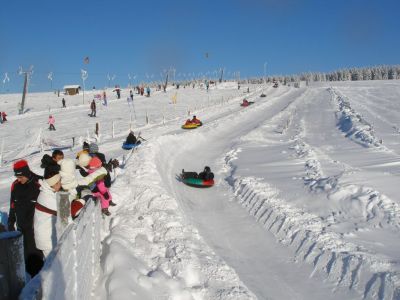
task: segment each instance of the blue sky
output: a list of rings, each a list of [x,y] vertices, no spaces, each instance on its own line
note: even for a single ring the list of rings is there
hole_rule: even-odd
[[[128,85],[128,73],[137,75],[136,82],[147,80],[145,74],[152,75],[154,80],[160,80],[160,71],[173,66],[178,74],[213,72],[221,67],[225,67],[227,74],[239,70],[241,77],[263,75],[263,63],[268,62],[267,74],[292,74],[309,71],[332,71],[340,68],[384,64],[399,64],[400,34],[400,1],[394,0],[232,0],[148,0],[144,1],[98,0],[71,0],[67,1],[47,0],[9,0],[1,2],[0,13],[0,92],[9,91],[20,92],[22,88],[22,78],[16,74],[19,66],[26,68],[33,64],[34,68],[30,91],[50,90],[50,84],[46,74],[53,72],[53,88],[59,88],[66,84],[80,84],[80,68],[86,69],[90,73],[85,86],[103,87],[108,84],[107,74],[116,75],[111,84]],[[10,81],[3,85],[4,71],[9,73]],[[89,65],[84,65],[83,60],[87,55],[90,59]]]

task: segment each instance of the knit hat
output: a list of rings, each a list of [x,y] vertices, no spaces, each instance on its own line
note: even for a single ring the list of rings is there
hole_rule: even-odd
[[[89,150],[89,144],[85,141],[84,140],[82,149],[85,150]]]
[[[90,143],[89,148],[90,153],[97,153],[99,150],[99,148],[97,144],[95,143]]]
[[[93,157],[90,161],[88,167],[89,165],[89,169],[97,169],[101,167],[102,165],[102,164],[101,160],[97,157]]]
[[[26,160],[20,160],[16,162],[15,162],[13,166],[13,169],[16,177],[18,176],[22,176],[29,177],[31,174],[28,164]]]
[[[61,178],[60,174],[55,174],[55,175],[49,178],[46,178],[45,180],[50,187],[54,186],[55,184],[61,180]]]
[[[73,219],[77,217],[81,211],[85,204],[85,201],[81,199],[76,199],[71,202],[71,215]]]
[[[85,152],[79,155],[78,161],[78,165],[81,167],[87,167],[91,159],[91,157]]]

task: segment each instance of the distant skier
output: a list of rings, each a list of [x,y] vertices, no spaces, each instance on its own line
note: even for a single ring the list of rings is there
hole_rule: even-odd
[[[130,97],[133,102],[133,92],[131,88],[130,93]]]
[[[94,99],[93,99],[90,106],[91,110],[90,118],[91,117],[96,117],[96,104]]]
[[[120,95],[121,97],[120,92],[120,88],[116,88],[117,98],[118,99],[120,99]]]
[[[106,93],[107,92],[103,91],[103,103],[106,107],[108,103],[107,102],[107,98]]]
[[[4,122],[8,121],[7,120],[6,116],[7,118],[7,114],[3,111],[1,114],[2,120]]]
[[[151,93],[150,87],[147,87],[146,89],[147,97],[150,97],[150,93]]]
[[[55,123],[55,118],[51,115],[49,115],[48,123],[49,125],[49,130],[52,131],[52,130],[54,131],[56,130],[54,125]]]
[[[62,98],[62,107],[65,108],[66,108],[66,102],[64,98]]]

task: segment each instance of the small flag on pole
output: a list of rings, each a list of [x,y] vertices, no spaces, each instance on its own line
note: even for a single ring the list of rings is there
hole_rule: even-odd
[[[84,82],[88,77],[88,72],[85,70],[81,69],[81,77]]]
[[[5,75],[3,80],[3,84],[5,84],[5,83],[10,81],[9,76],[8,78],[8,73],[7,72],[3,75]]]

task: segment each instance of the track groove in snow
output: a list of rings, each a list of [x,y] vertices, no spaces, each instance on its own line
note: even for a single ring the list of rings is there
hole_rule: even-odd
[[[114,197],[122,208],[117,211],[118,216],[114,218],[110,224],[110,234],[105,239],[103,253],[105,261],[104,272],[102,280],[106,287],[103,297],[111,299],[120,299],[125,295],[131,295],[125,299],[195,299],[255,299],[255,297],[241,282],[234,271],[219,258],[215,254],[204,242],[198,232],[183,219],[175,199],[171,198],[162,187],[155,163],[155,157],[160,149],[156,139],[141,148],[126,164],[123,176],[119,176],[112,189]],[[153,296],[148,298],[150,292]]]

